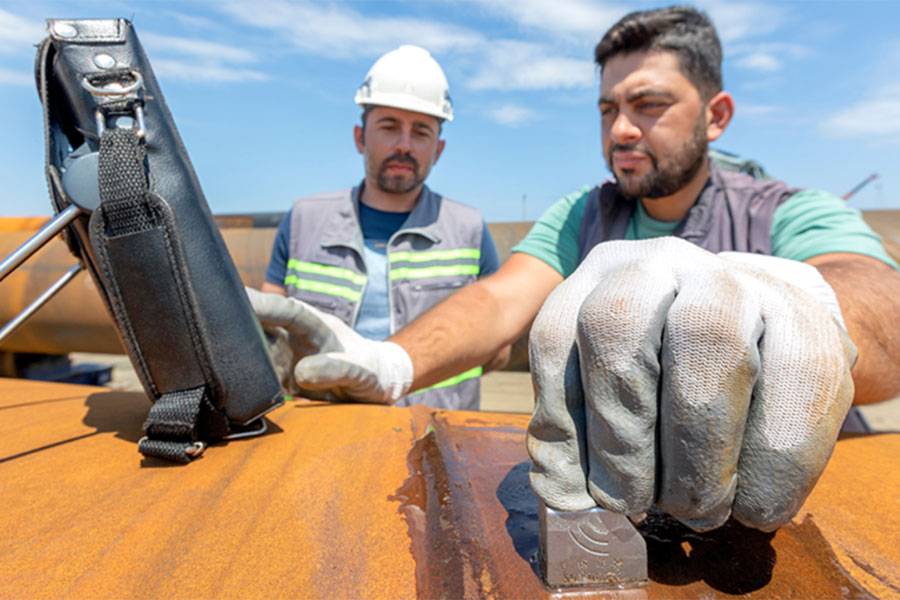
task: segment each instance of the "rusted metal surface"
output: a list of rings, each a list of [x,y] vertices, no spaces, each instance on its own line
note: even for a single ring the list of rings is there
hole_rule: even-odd
[[[135,448],[149,404],[143,395],[92,388],[0,380],[0,480],[3,484],[3,508],[0,515],[0,598],[92,597],[121,598],[320,597],[415,597],[415,574],[406,527],[395,502],[388,499],[407,475],[406,454],[412,442],[410,411],[360,405],[292,405],[273,413],[274,433],[257,440],[210,448],[199,461],[182,469],[153,459],[142,460]]]
[[[538,579],[533,558],[537,550],[537,503],[528,486],[524,431],[528,416],[377,407],[357,404],[293,403],[270,414],[272,435],[212,447],[196,462],[183,468],[140,457],[135,448],[149,403],[143,395],[79,386],[0,380],[0,477],[3,503],[0,517],[0,598],[45,597],[183,597],[552,598]],[[900,434],[843,439],[818,485],[794,522],[771,535],[730,524],[718,532],[697,535],[657,515],[642,525],[648,543],[650,581],[647,587],[595,596],[601,598],[793,597],[804,598],[887,598],[900,596],[900,482],[893,471],[900,448]]]
[[[641,526],[648,543],[650,581],[647,587],[619,592],[620,597],[672,598],[727,597],[739,594],[755,597],[842,598],[891,597],[900,593],[900,522],[894,506],[900,490],[900,482],[879,477],[877,463],[900,449],[900,436],[874,436],[841,442],[823,479],[795,520],[772,535],[750,530],[732,522],[714,533],[696,534],[667,519],[653,515]],[[465,597],[543,597],[547,595],[534,570],[537,547],[537,502],[527,486],[528,467],[524,446],[525,417],[447,413],[435,416],[435,440],[446,467],[446,483],[437,478],[437,488],[451,491],[434,520],[456,524],[458,545],[453,547],[449,535],[436,536],[429,565],[439,565],[454,556],[470,561],[445,580],[465,582]],[[865,499],[862,511],[859,496],[854,502],[845,491],[852,488]],[[441,575],[432,569],[431,580]]]

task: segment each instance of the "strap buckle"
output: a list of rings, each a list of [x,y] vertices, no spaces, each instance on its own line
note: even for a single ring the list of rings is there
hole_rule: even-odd
[[[151,439],[147,436],[143,436],[138,443],[138,451],[146,457],[154,457],[184,464],[188,463],[197,458],[204,452],[207,447],[206,442],[200,441],[196,441],[185,444],[180,442],[155,439]]]
[[[133,68],[125,68],[114,72],[96,73],[84,75],[81,80],[82,87],[92,95],[112,100],[109,104],[99,104],[95,112],[95,118],[98,136],[102,136],[106,128],[106,117],[104,113],[107,109],[118,116],[130,116],[137,124],[137,138],[143,138],[146,132],[143,107],[138,95],[143,86],[143,78],[139,71]],[[130,95],[136,95],[138,99],[131,101],[124,99]]]
[[[197,458],[203,453],[207,446],[206,442],[200,441],[196,441],[189,447],[185,448],[184,452],[193,458]]]
[[[143,139],[146,133],[146,128],[144,118],[144,114],[142,105],[138,103],[134,103],[133,110],[134,119],[137,123],[137,129],[136,134],[139,139]],[[97,107],[95,114],[95,119],[97,130],[97,135],[101,138],[106,129],[106,117],[104,113],[103,105]],[[129,116],[126,114],[120,113],[116,116]]]
[[[131,93],[135,93],[143,87],[143,76],[135,69],[131,68],[127,70],[127,74],[131,76],[132,82],[126,85],[124,85],[118,81],[108,79],[103,83],[104,87],[94,84],[91,80],[91,74],[83,76],[81,82],[82,87],[91,94],[99,96],[124,96]]]

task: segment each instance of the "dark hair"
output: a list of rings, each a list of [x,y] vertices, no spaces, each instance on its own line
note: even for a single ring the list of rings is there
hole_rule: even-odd
[[[361,120],[363,132],[365,132],[366,125],[367,119],[374,106],[375,105],[367,104],[363,106],[363,111],[361,115]]]
[[[661,9],[633,12],[625,16],[608,30],[595,48],[595,61],[601,70],[611,57],[621,54],[644,51],[672,51],[678,58],[681,71],[705,98],[709,98],[723,89],[721,70],[722,52],[720,41],[713,24],[706,14],[692,7],[673,6]]]

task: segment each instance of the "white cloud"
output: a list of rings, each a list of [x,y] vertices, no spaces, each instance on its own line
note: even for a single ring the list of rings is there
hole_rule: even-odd
[[[165,53],[177,53],[190,55],[195,57],[216,62],[233,62],[240,63],[255,62],[257,58],[254,53],[242,48],[203,40],[147,33],[141,33],[140,38],[142,42],[148,49],[152,50],[151,54],[155,55]]]
[[[728,0],[709,0],[699,3],[700,8],[706,10],[715,25],[723,45],[730,44],[744,39],[762,36],[778,29],[786,21],[787,16],[783,8],[773,4],[765,4],[749,2],[732,2]]]
[[[592,61],[556,56],[551,48],[534,43],[505,40],[488,45],[481,58],[481,66],[473,77],[466,83],[473,89],[514,90],[564,89],[591,87],[594,83],[594,67]]]
[[[753,70],[767,72],[773,72],[779,70],[782,66],[782,62],[777,58],[771,54],[766,52],[754,52],[737,59],[736,64],[741,67]]]
[[[39,21],[34,21],[22,18],[0,8],[0,52],[4,53],[21,52],[19,51],[33,52],[33,45],[41,41],[47,34],[43,23]]]
[[[296,49],[330,58],[347,58],[376,56],[402,44],[420,45],[436,53],[452,49],[471,48],[484,42],[482,35],[469,29],[429,20],[405,17],[387,17],[363,15],[342,4],[315,2],[289,2],[285,0],[269,0],[250,3],[243,0],[229,0],[220,4],[220,8],[246,24],[272,31],[280,35]]]
[[[191,63],[183,61],[168,59],[154,59],[152,64],[155,72],[158,76],[169,79],[197,82],[230,83],[249,81],[261,81],[269,79],[269,75],[255,70],[233,68],[225,65],[213,63]]]
[[[533,120],[538,116],[536,112],[529,108],[513,104],[508,104],[489,111],[488,114],[490,118],[503,125],[510,126],[517,126],[526,121]]]
[[[541,29],[564,35],[576,34],[589,35],[592,41],[599,41],[599,37],[612,25],[629,11],[625,5],[601,4],[586,0],[478,0],[476,1],[495,13],[503,14],[511,18],[520,25]]]
[[[542,29],[559,34],[589,35],[592,43],[598,41],[605,31],[621,18],[630,12],[643,9],[626,2],[615,3],[592,0],[474,0],[494,12],[507,15],[520,25]],[[777,5],[754,2],[735,2],[731,0],[700,0],[697,5],[708,13],[713,21],[723,43],[730,43],[767,34],[779,28],[787,19],[786,11]]]
[[[214,20],[206,17],[200,17],[193,15],[189,15],[175,11],[168,10],[161,13],[169,16],[188,28],[195,29],[222,30],[222,25]]]
[[[739,66],[747,69],[765,72],[773,72],[781,69],[784,64],[785,60],[793,60],[802,59],[810,56],[814,53],[806,46],[795,44],[775,42],[734,45],[729,51],[730,56],[735,56],[734,62]]]
[[[33,73],[29,73],[17,71],[0,67],[0,85],[6,85],[27,86],[31,87],[35,86],[35,81]]]
[[[859,101],[854,105],[835,112],[824,120],[820,126],[820,131],[827,136],[844,138],[861,137],[872,137],[897,139],[900,134],[900,82],[884,87],[870,98]]]
[[[512,40],[489,40],[479,32],[467,28],[425,19],[363,15],[344,4],[329,2],[288,2],[284,0],[267,0],[261,5],[235,0],[229,0],[220,6],[229,14],[243,23],[270,31],[284,38],[297,50],[334,59],[348,59],[376,56],[405,43],[421,45],[436,54],[452,52],[461,65],[468,65],[469,75],[463,79],[470,88],[478,90],[536,90],[587,87],[593,85],[593,69],[591,61],[566,58],[551,46]],[[583,3],[572,0],[563,0],[574,5]]]
[[[152,63],[157,74],[170,79],[222,83],[232,83],[246,81],[261,81],[269,78],[268,74],[255,70],[236,67],[229,63],[243,64],[257,62],[258,58],[254,53],[246,49],[200,39],[162,35],[144,31],[140,36],[150,55],[154,57]]]

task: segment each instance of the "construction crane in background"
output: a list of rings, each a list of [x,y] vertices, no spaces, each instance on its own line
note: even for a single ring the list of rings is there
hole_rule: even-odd
[[[873,173],[859,183],[841,198],[844,200],[847,200],[858,192],[871,182],[878,178],[878,173]]]

